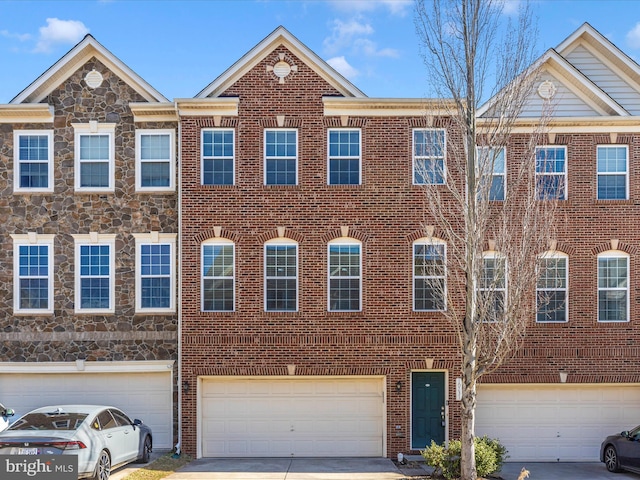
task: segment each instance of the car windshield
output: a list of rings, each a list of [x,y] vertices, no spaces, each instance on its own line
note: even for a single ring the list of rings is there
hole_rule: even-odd
[[[87,416],[87,413],[51,412],[40,412],[38,413],[30,413],[24,416],[11,425],[7,430],[55,430],[59,431],[64,430],[75,430],[80,426]]]

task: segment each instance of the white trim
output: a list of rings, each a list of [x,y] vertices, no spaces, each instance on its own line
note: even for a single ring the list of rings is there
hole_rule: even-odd
[[[363,250],[363,246],[361,241],[348,237],[342,237],[328,241],[327,248],[327,311],[332,312],[361,312],[363,307]],[[359,247],[358,256],[359,263],[358,267],[359,271],[359,276],[331,276],[331,246],[353,246],[355,245]],[[359,284],[358,309],[331,309],[331,283],[332,279],[336,280],[347,279],[357,279]]]
[[[601,324],[620,323],[628,323],[631,321],[630,316],[630,299],[631,291],[630,284],[631,280],[630,261],[630,255],[625,252],[617,250],[608,250],[597,255],[596,264],[597,309],[597,322]],[[599,284],[600,280],[599,269],[599,263],[601,258],[624,258],[626,261],[626,270],[627,274],[626,279],[626,288],[600,288]],[[600,296],[599,294],[601,290],[604,291],[622,291],[626,292],[626,320],[601,320],[599,307],[600,305]]]
[[[411,246],[412,279],[412,312],[442,312],[447,311],[448,292],[447,288],[448,288],[447,276],[448,272],[447,265],[447,244],[443,239],[428,237],[423,237],[414,241]],[[444,247],[443,255],[444,265],[444,274],[442,277],[438,276],[416,276],[415,272],[416,270],[415,257],[416,259],[415,249],[416,245],[438,246],[441,245]],[[444,283],[443,302],[443,309],[415,309],[416,301],[416,278],[427,279],[442,278]]]
[[[91,233],[89,234],[73,234],[74,242],[75,274],[74,287],[75,285],[74,306],[74,310],[76,314],[111,314],[115,313],[115,250],[116,234],[103,234]],[[81,280],[80,247],[87,245],[105,245],[109,246],[109,308],[90,308],[84,309],[80,307],[81,303]]]
[[[110,193],[115,191],[115,130],[116,124],[112,123],[105,123],[101,124],[93,121],[92,122],[80,124],[76,123],[71,124],[74,129],[74,163],[75,191],[85,193],[93,192],[98,193]],[[109,139],[109,157],[106,161],[108,162],[108,185],[105,187],[85,187],[81,186],[81,166],[88,161],[80,159],[80,139],[84,136],[104,136],[105,134]]]
[[[324,96],[322,100],[324,107],[324,116],[346,116],[369,117],[388,117],[392,116],[407,117],[446,116],[454,114],[457,110],[455,104],[451,101],[440,99],[389,98],[352,98],[346,97]]]
[[[76,361],[70,362],[0,362],[0,371],[4,374],[67,373],[73,374],[94,373],[131,373],[146,372],[150,373],[171,371],[175,363],[175,360],[149,361],[92,361],[84,360],[84,370],[79,370]]]
[[[536,309],[535,320],[537,324],[552,324],[569,323],[569,282],[570,278],[569,271],[569,257],[566,253],[557,251],[547,251],[538,256],[539,260],[562,259],[565,261],[565,288],[540,288],[536,284]],[[565,305],[564,309],[565,313],[565,319],[562,321],[556,321],[552,320],[546,321],[539,321],[538,316],[537,295],[538,291],[563,291],[565,294]],[[538,279],[542,278],[542,274],[541,274]]]
[[[144,313],[151,314],[156,313],[160,314],[175,313],[176,309],[176,249],[177,233],[165,233],[151,232],[149,233],[134,233],[132,234],[135,239],[136,258],[135,273],[135,286],[136,290],[135,301],[135,309],[136,313]],[[142,300],[142,295],[141,250],[143,245],[153,245],[169,245],[171,261],[170,264],[170,306],[167,308],[143,308],[141,304]]]
[[[224,127],[208,127],[206,128],[202,128],[200,134],[200,185],[213,186],[230,186],[236,184],[236,133],[234,128]],[[218,156],[214,155],[208,156],[205,159],[204,150],[204,136],[205,132],[231,132],[232,136],[232,149],[233,151],[231,157],[223,155]],[[204,183],[204,160],[231,160],[232,164],[232,184]],[[212,146],[216,144],[212,142]]]
[[[264,243],[263,250],[263,256],[264,268],[263,272],[264,290],[263,308],[265,312],[276,312],[291,313],[299,311],[299,296],[300,272],[299,249],[299,243],[289,238],[275,238]],[[295,246],[296,250],[296,277],[295,275],[296,288],[295,309],[288,310],[274,309],[267,309],[268,295],[267,285],[268,279],[290,279],[293,277],[287,276],[267,276],[267,249],[271,246]]]
[[[18,105],[6,104],[0,104],[0,124],[12,124],[35,123],[52,123],[54,119],[54,110],[53,106],[46,104],[22,104]]]
[[[327,185],[331,186],[362,185],[362,133],[361,128],[345,127],[327,128]],[[331,183],[331,169],[330,165],[332,159],[341,160],[355,160],[356,156],[343,156],[339,155],[331,156],[331,132],[358,132],[358,143],[359,155],[357,156],[358,166],[358,181],[356,184],[346,183]]]
[[[263,185],[268,186],[293,187],[299,185],[299,165],[300,161],[299,142],[299,129],[295,128],[265,128],[263,132]],[[295,132],[295,143],[296,153],[295,157],[284,156],[283,157],[276,155],[268,157],[267,154],[267,132]],[[284,183],[286,184],[278,183],[267,183],[267,171],[268,173],[267,162],[268,158],[270,160],[295,160],[295,184]]]
[[[200,311],[203,312],[234,312],[236,303],[236,252],[235,243],[229,239],[223,238],[212,238],[202,242],[200,248]],[[205,289],[204,285],[205,279],[204,270],[205,266],[203,261],[204,257],[204,249],[208,246],[232,246],[232,261],[233,273],[231,277],[232,283],[233,304],[231,310],[220,310],[216,309],[210,310],[205,310],[204,307],[205,297],[204,293]],[[230,277],[216,276],[207,276],[208,279],[215,279],[228,278]]]
[[[98,58],[105,66],[109,70],[131,87],[149,102],[169,102],[166,98],[109,51],[92,36],[87,34],[82,40],[52,66],[26,88],[10,101],[10,104],[39,103],[43,101],[52,90],[62,83],[93,57]]]
[[[174,193],[176,189],[176,162],[175,129],[136,129],[135,136],[135,183],[137,192],[154,193],[156,192],[163,193],[169,192]],[[156,186],[142,187],[142,163],[146,162],[161,162],[169,164],[169,185],[164,187],[162,186]],[[152,159],[142,160],[141,150],[142,146],[141,136],[164,136],[169,135],[169,158],[165,159]]]
[[[536,170],[535,174],[536,180],[536,198],[540,199],[539,196],[538,183],[537,181],[538,177],[551,176],[557,177],[562,176],[563,178],[563,193],[562,198],[556,198],[559,200],[566,200],[568,197],[568,149],[566,145],[540,145],[535,147],[535,152]],[[551,172],[537,172],[537,152],[544,149],[544,150],[551,149],[560,149],[564,150],[564,169],[563,173]]]
[[[13,179],[14,193],[18,194],[31,193],[49,193],[54,191],[54,143],[53,130],[14,130],[13,141],[13,158],[14,162],[13,175]],[[20,167],[22,163],[19,158],[20,150],[20,137],[47,136],[47,149],[48,153],[47,164],[47,172],[48,186],[45,188],[40,188],[20,187]],[[26,163],[31,163],[27,161]]]
[[[13,281],[14,285],[13,292],[13,307],[14,315],[50,315],[54,313],[54,260],[55,256],[54,245],[55,234],[45,234],[30,233],[26,234],[12,234],[13,244],[13,256],[14,260],[13,265],[14,270],[13,275]],[[20,246],[31,246],[29,245],[44,246],[48,246],[47,283],[48,307],[45,309],[24,309],[20,308],[20,256],[18,250]]]
[[[447,181],[447,131],[443,128],[425,128],[421,127],[419,128],[412,128],[411,135],[412,171],[411,173],[412,185],[420,186],[425,185],[446,185]],[[416,153],[416,144],[415,137],[417,132],[443,132],[443,153],[442,157],[425,155],[417,156]],[[424,182],[416,182],[416,159],[418,158],[425,160],[439,161],[441,157],[443,168],[441,173],[442,175],[442,182],[431,183],[426,181],[426,177]]]
[[[196,98],[217,97],[233,83],[253,68],[274,50],[282,45],[289,50],[306,65],[343,95],[347,97],[365,97],[365,94],[356,87],[295,37],[283,27],[281,25],[244,55],[222,74],[195,96]]]
[[[629,145],[625,144],[596,144],[596,153],[595,157],[596,163],[596,199],[599,201],[604,201],[629,200],[629,180],[630,172]],[[624,172],[600,172],[598,166],[599,159],[598,154],[598,150],[601,148],[623,148],[626,152],[625,165],[626,167]],[[612,199],[606,198],[599,198],[598,193],[600,176],[617,176],[623,174],[625,177],[625,198],[616,198]]]

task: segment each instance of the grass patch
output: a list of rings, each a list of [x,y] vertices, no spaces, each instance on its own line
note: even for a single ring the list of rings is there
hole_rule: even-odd
[[[160,457],[154,461],[136,470],[125,477],[124,480],[159,480],[166,477],[190,462],[192,459],[189,455],[182,454],[177,458],[173,458],[173,453],[169,453]]]

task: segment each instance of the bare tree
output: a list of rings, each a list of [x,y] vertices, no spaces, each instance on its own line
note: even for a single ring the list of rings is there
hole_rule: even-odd
[[[533,48],[536,31],[528,4],[521,5],[517,20],[503,22],[504,0],[416,0],[416,25],[431,86],[436,98],[446,98],[441,103],[442,116],[427,118],[427,125],[446,129],[446,139],[426,132],[424,138],[414,138],[417,182],[425,185],[425,232],[446,246],[446,255],[423,255],[423,266],[415,266],[428,278],[423,287],[428,294],[440,299],[444,315],[450,320],[458,335],[461,358],[462,397],[461,402],[461,473],[464,480],[477,479],[474,444],[477,383],[482,376],[493,371],[515,352],[521,343],[528,323],[536,314],[536,289],[540,268],[540,255],[553,247],[555,213],[557,194],[565,186],[545,183],[545,176],[536,176],[536,164],[544,170],[545,159],[535,153],[544,132],[547,112],[527,122],[529,131],[523,133],[521,115],[538,80]],[[446,151],[446,161],[433,161],[439,149]],[[480,101],[491,99],[479,118]],[[436,273],[446,267],[446,284]],[[504,149],[509,148],[508,166]]]

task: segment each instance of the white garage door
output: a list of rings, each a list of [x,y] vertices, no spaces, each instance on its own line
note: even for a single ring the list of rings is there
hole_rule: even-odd
[[[384,414],[385,410],[383,390],[384,381],[381,377],[371,378],[350,377],[332,378],[227,378],[221,379],[208,377],[202,379],[200,391],[201,421],[201,444],[198,452],[204,457],[288,457],[292,456],[311,457],[334,456],[383,456]]]
[[[152,428],[155,449],[170,449],[173,445],[173,419],[171,377],[171,370],[160,372],[130,373],[123,372],[113,373],[93,373],[89,372],[67,373],[22,373],[0,374],[0,402],[7,407],[15,409],[18,416],[34,408],[57,404],[99,404],[110,405],[120,408],[132,418],[139,418]]]
[[[602,440],[608,435],[633,428],[640,423],[640,387],[636,385],[627,386],[611,385],[521,385],[483,385],[478,388],[477,403],[476,434],[499,439],[508,450],[509,461],[599,461],[599,451]]]

